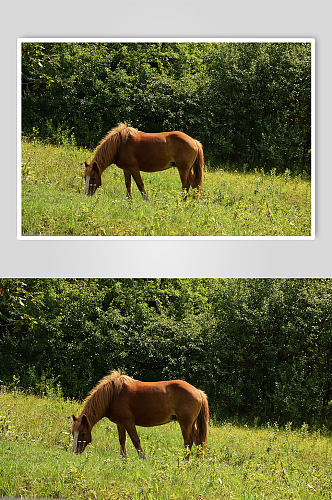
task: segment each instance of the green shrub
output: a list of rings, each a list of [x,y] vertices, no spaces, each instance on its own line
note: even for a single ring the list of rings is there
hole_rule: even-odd
[[[81,146],[94,147],[108,130],[123,120],[144,131],[181,130],[203,142],[207,162],[223,165],[227,164],[237,167],[275,169],[282,172],[287,168],[293,173],[310,173],[311,125],[311,48],[310,43],[22,43],[22,130],[25,135],[31,136],[33,129],[39,128],[41,137],[57,143],[60,138],[74,140]]]
[[[3,384],[11,384],[14,376],[21,386],[34,388],[37,393],[48,394],[62,390],[66,397],[84,397],[96,382],[112,369],[119,368],[135,378],[149,380],[182,378],[204,390],[208,393],[212,413],[219,418],[238,418],[263,422],[268,421],[300,425],[304,422],[320,425],[329,421],[329,347],[331,327],[331,280],[273,279],[252,280],[102,279],[3,280],[1,282],[0,322],[2,326],[0,341],[0,379]]]

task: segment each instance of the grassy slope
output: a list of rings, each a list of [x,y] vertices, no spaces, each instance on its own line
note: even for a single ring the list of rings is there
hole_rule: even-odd
[[[22,141],[22,233],[28,235],[70,235],[159,236],[164,235],[221,236],[230,235],[261,236],[310,235],[311,190],[309,182],[296,178],[259,173],[243,174],[220,171],[206,173],[203,194],[198,201],[191,196],[187,203],[183,203],[178,172],[173,168],[161,173],[143,174],[143,179],[150,198],[150,203],[143,202],[135,184],[133,185],[134,201],[128,202],[125,198],[125,185],[122,171],[112,165],[103,175],[103,186],[92,199],[83,196],[84,191],[81,162],[91,158],[91,152],[69,146],[57,147]]]
[[[176,423],[149,429],[138,428],[147,457],[146,462],[139,459],[131,443],[128,443],[129,455],[127,459],[121,459],[115,425],[104,419],[93,429],[93,442],[81,456],[71,455],[70,424],[66,416],[78,411],[78,404],[57,397],[39,398],[18,393],[0,392],[0,495],[31,496],[54,498],[154,499],[277,498],[328,498],[332,487],[330,471],[331,459],[329,439],[318,432],[309,433],[304,425],[301,430],[280,429],[276,426],[261,428],[238,427],[227,424],[211,427],[207,454],[204,460],[194,457],[187,463],[183,460],[180,431]]]

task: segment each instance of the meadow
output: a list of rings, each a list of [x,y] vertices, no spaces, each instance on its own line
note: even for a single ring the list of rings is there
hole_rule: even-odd
[[[142,174],[143,179],[150,201],[145,203],[133,182],[133,201],[127,201],[123,172],[115,166],[110,166],[103,174],[101,187],[93,197],[84,197],[83,168],[80,164],[91,159],[92,152],[70,144],[55,146],[37,141],[22,140],[22,235],[74,236],[309,236],[311,232],[311,186],[309,181],[299,176],[291,176],[287,170],[283,175],[258,170],[253,173],[245,173],[207,166],[205,174],[203,194],[197,200],[192,192],[185,204],[182,200],[183,196],[178,172],[175,168],[159,173]]]
[[[72,413],[78,413],[81,406],[77,401],[66,400],[54,390],[49,391],[48,396],[38,397],[14,389],[10,391],[3,388],[0,393],[0,495],[51,498],[116,499],[219,499],[257,498],[282,499],[330,498],[331,488],[331,453],[329,437],[319,430],[310,432],[305,424],[299,429],[292,429],[291,423],[282,428],[275,424],[259,427],[240,426],[229,423],[211,425],[207,452],[203,460],[194,453],[189,462],[185,462],[180,431],[176,423],[148,429],[138,428],[143,448],[147,456],[145,461],[139,459],[132,443],[128,441],[128,458],[120,458],[116,426],[105,419],[97,424],[92,433],[93,441],[81,455],[73,455],[71,451],[72,441],[70,433]]]

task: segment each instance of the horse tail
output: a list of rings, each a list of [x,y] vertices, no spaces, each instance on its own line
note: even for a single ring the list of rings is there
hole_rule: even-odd
[[[198,445],[206,444],[208,436],[209,409],[207,396],[204,392],[200,391],[202,399],[202,403],[201,408],[195,423],[193,427],[193,436],[195,444]]]
[[[203,182],[204,157],[202,145],[197,140],[196,143],[198,147],[197,155],[194,163],[190,172],[190,184],[192,188],[200,188]]]

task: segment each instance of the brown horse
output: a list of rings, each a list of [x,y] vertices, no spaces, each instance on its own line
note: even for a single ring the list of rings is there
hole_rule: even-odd
[[[155,133],[144,133],[122,123],[110,131],[99,144],[90,163],[85,162],[85,195],[93,195],[101,183],[101,174],[112,162],[124,171],[125,181],[127,192],[127,198],[132,199],[132,176],[144,200],[148,200],[140,172],[157,172],[176,166],[179,172],[186,200],[189,187],[200,189],[203,181],[204,156],[202,146],[198,141],[179,131]]]
[[[186,456],[188,460],[193,442],[197,445],[201,445],[203,453],[207,442],[209,411],[207,398],[204,393],[188,383],[181,380],[154,382],[143,382],[135,380],[116,371],[112,371],[109,375],[103,378],[91,391],[86,400],[81,414],[77,417],[72,414],[73,453],[82,453],[85,448],[91,441],[91,431],[93,427],[101,418],[106,417],[117,425],[121,450],[121,456],[126,456],[126,433],[127,431],[140,457],[145,458],[136,429],[136,425],[146,427],[157,426],[175,420],[179,422],[187,452]]]

